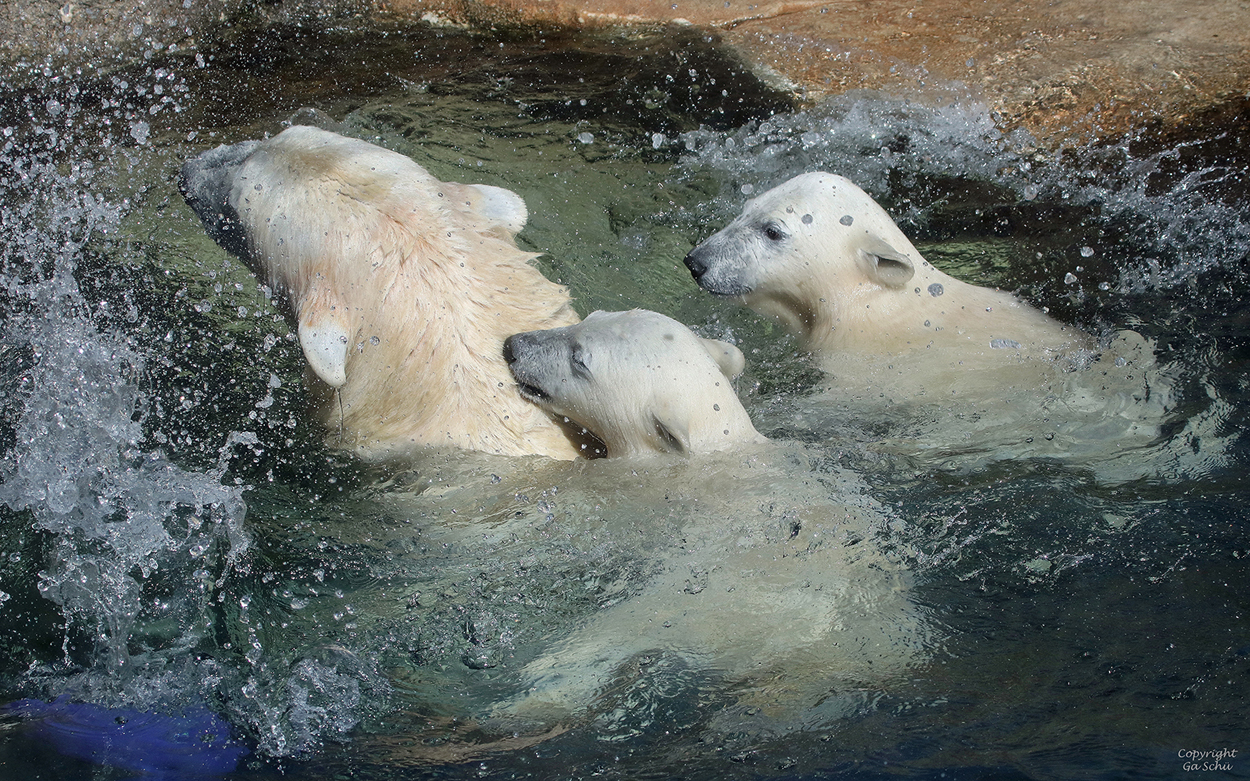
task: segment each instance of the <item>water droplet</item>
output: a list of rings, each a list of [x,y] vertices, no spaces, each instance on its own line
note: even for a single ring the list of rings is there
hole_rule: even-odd
[[[1086,258],[1094,256],[1094,251],[1092,247],[1087,246],[1083,246],[1080,250],[1081,256]]]
[[[944,294],[944,287],[939,283],[931,283],[927,289],[929,294],[933,297],[938,297]]]
[[[813,220],[813,216],[809,213],[802,216],[801,220],[804,224],[808,225],[812,224]]]
[[[142,145],[147,142],[150,132],[150,127],[148,123],[141,121],[136,121],[131,123],[130,128],[130,135],[138,144]]]
[[[839,221],[841,225],[847,226],[851,226],[854,220],[852,216],[848,214],[841,217]]]
[[[1069,272],[1065,276],[1064,283],[1070,285],[1075,283],[1078,281],[1076,276],[1073,273]]]

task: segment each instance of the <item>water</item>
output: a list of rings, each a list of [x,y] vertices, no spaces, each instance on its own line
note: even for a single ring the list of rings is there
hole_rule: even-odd
[[[1250,637],[1245,611],[1245,270],[1250,251],[1243,113],[1212,117],[1194,136],[1147,136],[1047,153],[1025,135],[998,133],[985,109],[953,89],[934,100],[858,93],[800,112],[697,39],[523,34],[473,36],[447,29],[286,30],[157,52],[129,71],[6,74],[0,112],[0,229],[3,233],[3,547],[0,566],[1,699],[60,700],[31,723],[29,707],[3,716],[0,763],[32,777],[195,777],[169,734],[221,730],[205,713],[221,716],[249,753],[230,777],[957,777],[1181,777],[1192,752],[1248,749],[1243,696]],[[409,464],[365,465],[325,447],[303,417],[302,355],[264,289],[206,237],[171,183],[181,158],[217,144],[262,136],[305,105],[325,111],[349,132],[407,153],[442,178],[508,186],[526,197],[532,221],[520,238],[547,275],[569,285],[579,310],[651,307],[744,348],[750,365],[737,390],[774,449],[700,460],[563,464],[442,452]],[[697,291],[680,261],[685,252],[772,184],[819,167],[847,175],[883,202],[929,259],[966,280],[1005,287],[1098,334],[1131,328],[1152,340],[1173,397],[1159,436],[1090,459],[953,452],[937,460],[881,444],[908,440],[919,423],[903,414],[848,414],[809,402],[822,380],[775,325]],[[213,733],[200,757],[230,763],[237,755]],[[1221,773],[1248,776],[1239,752]],[[134,729],[103,742],[109,721]]]

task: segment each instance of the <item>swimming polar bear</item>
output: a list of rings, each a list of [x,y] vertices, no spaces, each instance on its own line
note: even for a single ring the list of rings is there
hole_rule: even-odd
[[[720,341],[701,339],[672,318],[636,309],[628,312],[594,312],[577,325],[510,337],[504,348],[523,395],[559,415],[567,415],[604,441],[609,459],[578,465],[578,475],[615,488],[595,494],[593,516],[603,517],[622,484],[636,484],[630,497],[662,484],[665,497],[659,512],[636,512],[627,522],[639,545],[651,538],[653,574],[632,594],[597,612],[520,671],[522,692],[498,706],[492,714],[507,730],[539,731],[606,706],[607,691],[662,659],[741,685],[755,677],[768,681],[746,699],[786,721],[822,703],[827,717],[836,718],[864,707],[858,693],[883,685],[921,661],[930,636],[926,623],[906,592],[907,571],[876,547],[875,536],[891,523],[889,513],[871,498],[859,477],[825,466],[815,475],[803,445],[769,442],[756,431],[726,378],[744,368],[740,351]],[[576,484],[565,483],[549,509],[578,502]],[[660,536],[650,525],[678,525]],[[680,452],[682,459],[664,459],[665,452]]]
[[[862,419],[897,419],[899,409],[922,411],[924,431],[909,427],[892,449],[938,455],[962,451],[995,458],[1036,455],[1097,459],[1126,444],[1137,448],[1158,438],[1171,411],[1171,380],[1156,368],[1151,344],[1134,332],[1122,332],[1102,348],[1084,331],[1061,323],[1005,292],[968,284],[947,275],[926,261],[883,209],[869,195],[843,176],[819,172],[799,175],[747,202],[738,217],[690,251],[684,262],[700,287],[718,296],[737,299],[762,314],[775,318],[799,339],[828,377],[827,390],[816,399]]]
[[[705,453],[763,441],[732,388],[731,379],[741,373],[746,363],[739,349],[725,342],[697,337],[686,326],[657,312],[634,310],[625,312],[593,312],[581,323],[560,328],[515,334],[505,341],[504,354],[522,395],[556,416],[565,417],[588,430],[604,443],[608,457],[654,452]]]
[[[538,454],[566,460],[580,456],[585,439],[520,397],[502,356],[503,338],[516,331],[569,325],[578,321],[565,288],[549,281],[528,263],[536,255],[518,250],[513,238],[528,220],[525,203],[516,193],[494,186],[441,182],[404,155],[314,127],[295,125],[270,139],[217,147],[185,162],[179,187],[213,239],[243,260],[275,290],[307,359],[309,380],[323,422],[337,434],[334,441],[368,458],[381,458],[416,447],[447,446],[507,455]]]
[[[741,216],[691,250],[684,261],[699,286],[715,295],[740,298],[750,308],[774,318],[796,335],[824,366],[847,354],[899,356],[924,352],[929,363],[945,358],[965,365],[1017,361],[1025,355],[1049,359],[1074,349],[1092,346],[1089,336],[1077,329],[1066,326],[1008,294],[958,281],[927,262],[882,208],[870,196],[845,177],[821,172],[799,175],[746,203]]]

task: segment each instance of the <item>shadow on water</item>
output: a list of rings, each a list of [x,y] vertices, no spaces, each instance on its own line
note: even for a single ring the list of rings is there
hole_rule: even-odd
[[[611,777],[616,778],[1106,778],[1183,776],[1188,752],[1249,749],[1242,704],[1250,641],[1245,600],[1246,269],[1250,255],[1245,104],[1231,104],[1190,137],[1158,133],[1052,154],[1021,133],[1000,133],[985,109],[952,91],[939,100],[853,93],[803,111],[690,31],[468,33],[438,26],[241,33],[123,70],[0,82],[0,232],[4,298],[0,598],[0,687],[6,700],[57,701],[0,715],[0,765],[34,777],[102,778],[94,762],[150,777],[203,778],[174,734],[219,730],[218,713],[250,753],[231,778]],[[569,286],[579,311],[651,307],[743,347],[750,367],[737,388],[762,431],[791,444],[779,471],[744,475],[702,464],[564,465],[437,453],[414,464],[366,465],[326,447],[303,416],[302,353],[265,289],[205,236],[172,184],[180,160],[211,146],[272,133],[304,106],[324,111],[344,131],[408,154],[441,178],[506,186],[525,197],[532,219],[519,239],[547,275]],[[933,263],[966,280],[1005,288],[1097,333],[1130,327],[1151,338],[1174,383],[1173,418],[1158,440],[1116,458],[1116,480],[1094,464],[1043,458],[924,461],[873,449],[909,422],[805,413],[802,401],[822,380],[775,325],[696,290],[680,258],[761,191],[815,168],[846,174],[880,200]],[[788,525],[785,502],[852,501],[878,521],[841,539],[847,550],[874,550],[865,580],[898,569],[912,613],[867,612],[924,650],[880,679],[853,680],[834,667],[865,661],[831,642],[738,676],[727,647],[637,653],[603,676],[589,701],[538,732],[511,729],[497,703],[514,701],[529,663],[643,596],[698,533],[771,543]],[[737,633],[762,645],[790,635],[763,613]],[[205,773],[237,757],[239,742],[202,739]],[[693,636],[732,610],[724,606],[681,627]],[[683,593],[697,594],[707,573],[692,570]],[[871,661],[887,669],[906,642]],[[1227,774],[1248,775],[1239,754]]]

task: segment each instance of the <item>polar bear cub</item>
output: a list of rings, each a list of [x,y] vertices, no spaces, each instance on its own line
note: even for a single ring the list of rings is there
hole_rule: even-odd
[[[737,298],[756,311],[776,318],[801,340],[827,375],[829,387],[811,398],[819,408],[835,403],[839,416],[853,408],[857,417],[900,422],[900,409],[919,412],[900,438],[883,444],[888,450],[937,459],[945,468],[987,457],[1008,458],[1037,455],[1094,463],[1156,441],[1172,411],[1172,379],[1156,366],[1151,342],[1128,330],[1105,345],[1000,291],[964,283],[929,265],[880,206],[848,179],[828,173],[808,173],[794,178],[746,203],[740,216],[690,251],[684,262],[701,288],[719,296]]]
[[[693,249],[684,260],[699,286],[716,295],[739,298],[748,306],[783,323],[826,366],[839,354],[896,355],[915,352],[946,353],[963,364],[999,361],[1022,356],[1049,357],[1090,343],[1084,332],[1063,325],[1005,293],[962,282],[929,265],[879,204],[845,177],[819,172],[798,176],[747,202],[741,215]]]
[[[584,426],[604,443],[608,457],[652,452],[702,453],[727,449],[745,443],[765,441],[753,426],[729,381],[744,369],[745,359],[736,347],[718,340],[700,338],[683,325],[654,311],[634,310],[623,312],[593,312],[580,324],[513,335],[505,343],[504,354],[523,396],[552,413]]]
[[[271,139],[218,147],[184,163],[179,188],[214,240],[244,260],[260,278],[273,287],[300,341],[322,417],[340,444],[377,459],[417,446],[448,446],[508,455],[539,454],[568,460],[579,455],[578,435],[520,397],[502,356],[503,338],[519,330],[549,328],[578,322],[566,291],[528,264],[535,255],[519,250],[513,240],[528,218],[523,199],[500,187],[441,182],[404,155],[310,126],[293,126]]]

